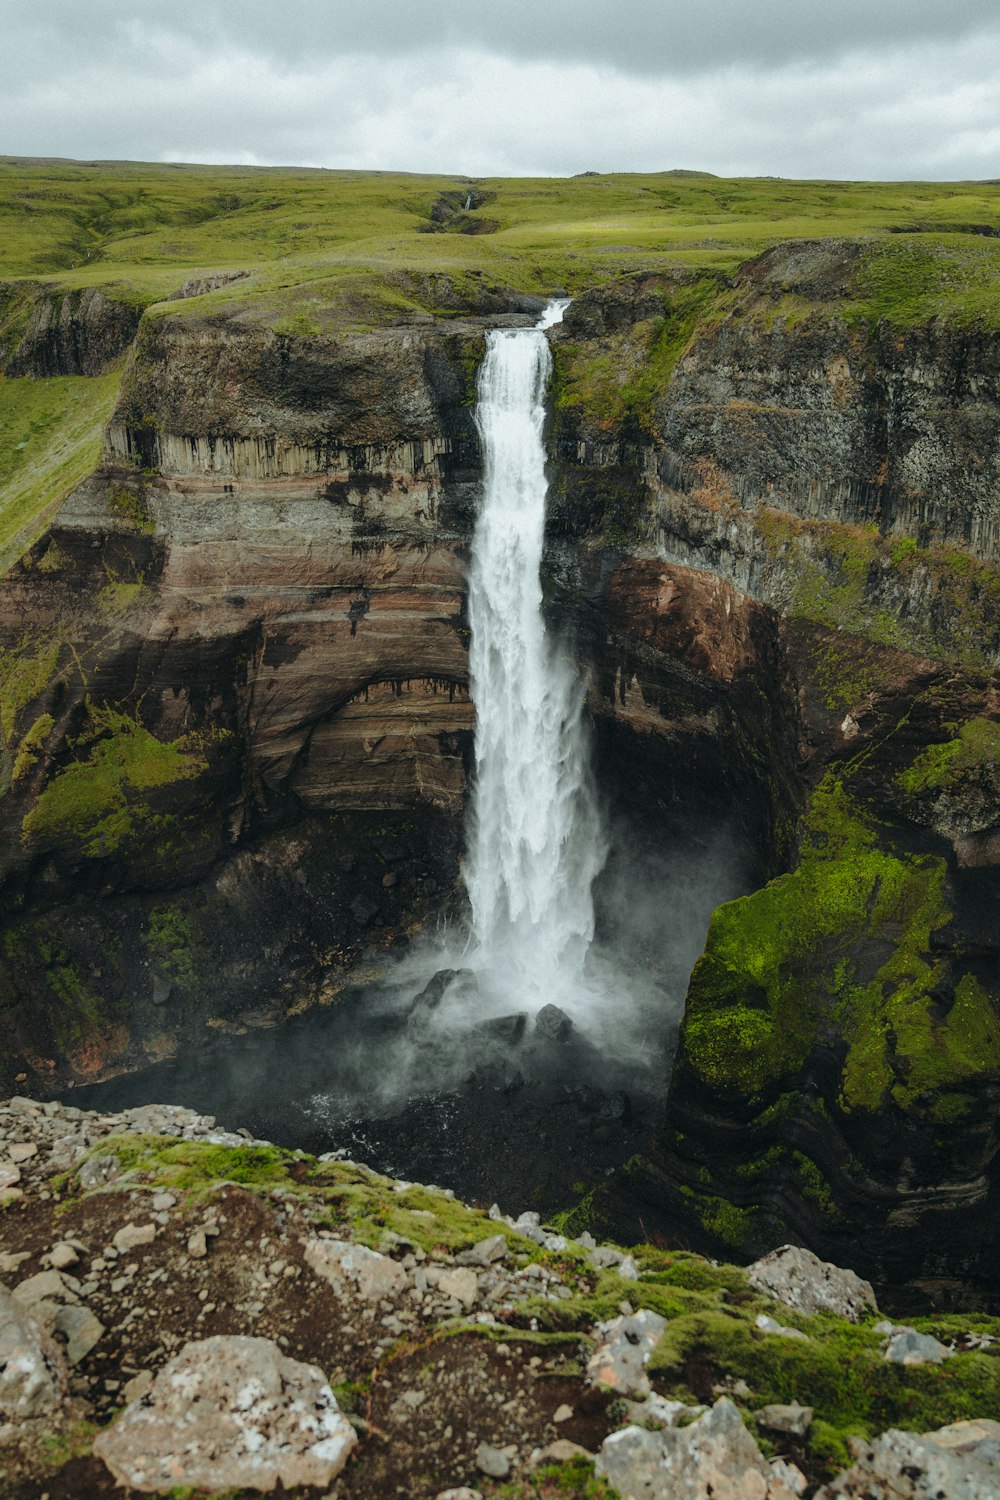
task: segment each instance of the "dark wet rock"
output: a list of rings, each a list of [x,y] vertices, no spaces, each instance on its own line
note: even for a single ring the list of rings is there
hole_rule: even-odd
[[[154,973],[152,980],[152,1003],[157,1006],[165,1004],[170,998],[173,991],[173,984],[171,980],[159,974]]]
[[[437,1008],[446,993],[454,984],[461,982],[464,987],[474,986],[475,976],[472,970],[446,968],[437,971],[413,1000],[410,1009],[411,1016],[428,1012]]]
[[[486,1039],[507,1046],[515,1046],[523,1040],[526,1032],[528,1017],[526,1011],[489,1019],[479,1023],[475,1028],[475,1032]]]
[[[569,1038],[574,1028],[572,1018],[561,1008],[553,1004],[547,1004],[538,1011],[535,1017],[535,1030],[538,1035],[553,1041],[564,1041]]]
[[[372,922],[379,910],[378,902],[367,896],[359,894],[350,901],[350,912],[359,926],[366,927]]]

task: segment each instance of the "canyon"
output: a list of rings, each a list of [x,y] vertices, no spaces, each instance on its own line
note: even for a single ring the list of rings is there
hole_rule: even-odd
[[[595,888],[598,930],[616,919],[615,884],[687,851],[724,866],[692,962],[665,1106],[634,1154],[568,1204],[573,1231],[672,1243],[746,1261],[790,1239],[855,1269],[907,1305],[995,1307],[1000,1083],[1000,961],[995,914],[1000,856],[997,517],[1000,341],[982,319],[927,315],[894,289],[928,285],[926,235],[804,238],[763,247],[727,266],[654,263],[564,278],[410,273],[406,308],[351,302],[350,318],[275,321],[273,289],[227,271],[136,305],[113,288],[65,295],[34,280],[5,286],[4,367],[8,381],[118,379],[98,461],[43,518],[0,582],[2,1092],[46,1098],[260,1035],[341,1004],[445,916],[458,921],[475,714],[469,697],[467,571],[483,461],[473,404],[489,331],[534,324],[547,293],[573,293],[563,324],[552,330],[545,580],[547,616],[586,675],[595,780],[613,834],[608,869]],[[947,234],[931,270],[949,287],[962,281],[962,235]],[[996,276],[995,248],[978,238],[973,271]]]

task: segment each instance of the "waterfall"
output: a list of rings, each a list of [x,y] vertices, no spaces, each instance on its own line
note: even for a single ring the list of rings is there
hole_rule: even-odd
[[[590,777],[588,740],[583,719],[584,684],[573,662],[548,635],[542,613],[541,564],[545,513],[544,398],[552,360],[544,330],[561,319],[566,302],[552,302],[535,328],[492,331],[478,383],[477,423],[484,447],[484,494],[473,540],[469,590],[471,687],[477,715],[475,742],[476,771],[465,876],[472,912],[472,942],[468,962],[478,971],[480,988],[496,1002],[524,1008],[552,1001],[572,1012],[584,994],[584,964],[595,928],[591,887],[606,858],[606,845]]]

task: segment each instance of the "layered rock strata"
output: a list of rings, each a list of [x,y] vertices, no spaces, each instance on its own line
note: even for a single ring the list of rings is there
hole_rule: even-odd
[[[109,435],[106,466],[69,498],[52,529],[4,580],[0,613],[3,640],[3,876],[14,893],[0,984],[15,1040],[4,1066],[35,1079],[96,1075],[191,1043],[200,1030],[336,994],[337,974],[447,900],[454,881],[472,721],[467,689],[463,575],[476,442],[468,399],[483,330],[477,325],[323,342],[161,319],[137,349]]]
[[[743,808],[772,807],[765,818],[777,882],[717,912],[692,981],[659,1145],[579,1218],[689,1236],[695,1243],[754,1253],[776,1238],[794,1236],[836,1258],[849,1242],[863,1272],[947,1300],[955,1276],[995,1296],[995,1269],[976,1225],[996,1225],[1000,1022],[995,906],[998,755],[996,585],[990,504],[997,351],[992,334],[866,324],[857,314],[860,249],[836,246],[784,247],[745,269],[731,283],[641,278],[581,297],[557,337],[556,490],[552,560],[579,593],[593,556],[600,627],[613,620],[623,673],[614,696],[620,711],[656,677],[722,686],[728,714],[739,712],[743,757],[720,718],[704,723],[709,742],[722,732],[726,770],[745,767]],[[662,693],[641,727],[647,741],[678,730]],[[741,621],[757,618],[751,653]]]

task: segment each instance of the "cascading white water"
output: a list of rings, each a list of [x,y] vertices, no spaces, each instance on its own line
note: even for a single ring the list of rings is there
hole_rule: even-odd
[[[480,988],[496,1000],[524,1005],[556,1002],[572,1012],[584,994],[584,965],[595,927],[591,887],[606,858],[606,845],[590,779],[587,737],[582,719],[584,688],[578,671],[548,638],[542,613],[541,564],[545,515],[544,398],[552,361],[544,329],[561,320],[566,302],[553,302],[535,328],[492,331],[479,378],[477,420],[485,451],[484,500],[473,538],[469,599],[471,629],[470,676],[477,717],[475,741],[476,776],[465,879],[472,907],[472,949],[466,961],[478,971]]]

